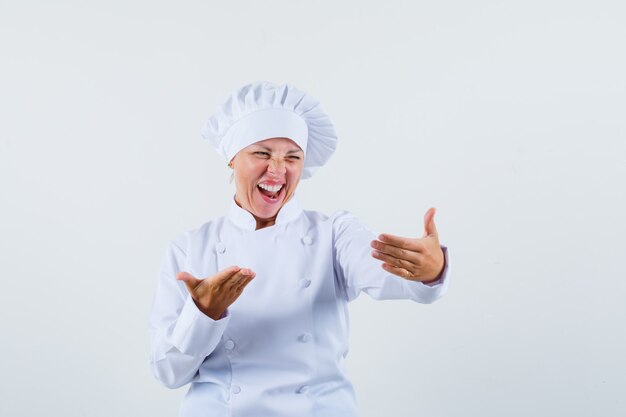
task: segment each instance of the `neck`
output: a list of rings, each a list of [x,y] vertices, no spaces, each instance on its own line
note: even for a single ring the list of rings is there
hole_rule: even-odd
[[[258,230],[267,227],[272,226],[275,224],[276,216],[273,217],[268,219],[262,219],[255,216],[254,215],[256,222],[256,230]]]
[[[260,218],[250,211],[245,209],[239,202],[235,196],[234,200],[237,205],[250,213],[254,218],[256,222],[256,230],[262,229],[274,225],[277,217],[278,213],[274,216],[270,218]]]

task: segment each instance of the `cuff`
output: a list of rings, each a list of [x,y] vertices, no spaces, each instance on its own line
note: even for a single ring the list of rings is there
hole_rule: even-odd
[[[193,356],[208,356],[215,348],[220,341],[230,319],[230,315],[228,311],[218,320],[214,320],[203,313],[198,308],[189,294],[178,318],[172,335],[173,345],[180,351],[185,354]]]

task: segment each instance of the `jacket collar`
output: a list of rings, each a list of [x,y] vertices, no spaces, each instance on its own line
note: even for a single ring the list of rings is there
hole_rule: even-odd
[[[249,230],[254,231],[256,228],[256,221],[254,217],[251,213],[237,205],[233,196],[227,217],[237,226],[245,230]],[[301,206],[294,193],[290,199],[280,210],[277,216],[275,225],[282,225],[294,220],[303,212]]]

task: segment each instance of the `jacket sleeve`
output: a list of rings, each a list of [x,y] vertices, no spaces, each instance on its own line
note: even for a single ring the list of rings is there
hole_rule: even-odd
[[[149,331],[151,344],[150,363],[155,377],[166,387],[177,388],[191,381],[197,373],[200,366],[205,359],[217,346],[230,319],[228,312],[220,319],[216,321],[202,313],[197,307],[185,288],[184,283],[176,279],[178,272],[184,271],[186,255],[184,248],[184,238],[170,243],[159,273],[149,320]]]
[[[441,245],[444,255],[444,269],[439,279],[429,284],[408,280],[389,273],[382,268],[382,262],[372,257],[370,242],[376,239],[377,235],[350,213],[343,211],[335,214],[332,219],[333,223],[334,268],[338,281],[343,288],[348,301],[356,299],[362,290],[376,300],[393,299],[408,299],[421,303],[431,303],[437,300],[446,292],[449,280],[448,276],[449,264],[447,247]]]

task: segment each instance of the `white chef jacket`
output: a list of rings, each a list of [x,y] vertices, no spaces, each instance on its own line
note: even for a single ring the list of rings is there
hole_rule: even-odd
[[[363,291],[375,299],[409,299],[422,303],[431,303],[443,295],[447,286],[447,249],[443,246],[446,268],[440,280],[429,285],[403,279],[388,273],[380,267],[381,261],[372,258],[370,243],[377,236],[349,213],[342,210],[329,217],[314,211],[303,210],[294,196],[279,210],[275,225],[258,230],[253,216],[233,201],[228,214],[181,235],[170,243],[159,276],[150,318],[151,366],[157,379],[167,387],[174,388],[191,383],[180,410],[180,417],[295,417],[357,417],[355,394],[345,371],[345,360],[348,350],[348,303]],[[208,277],[232,265],[249,268],[256,272],[256,276],[219,320],[214,320],[199,311],[182,281],[175,280],[179,271],[186,271],[199,278]]]

